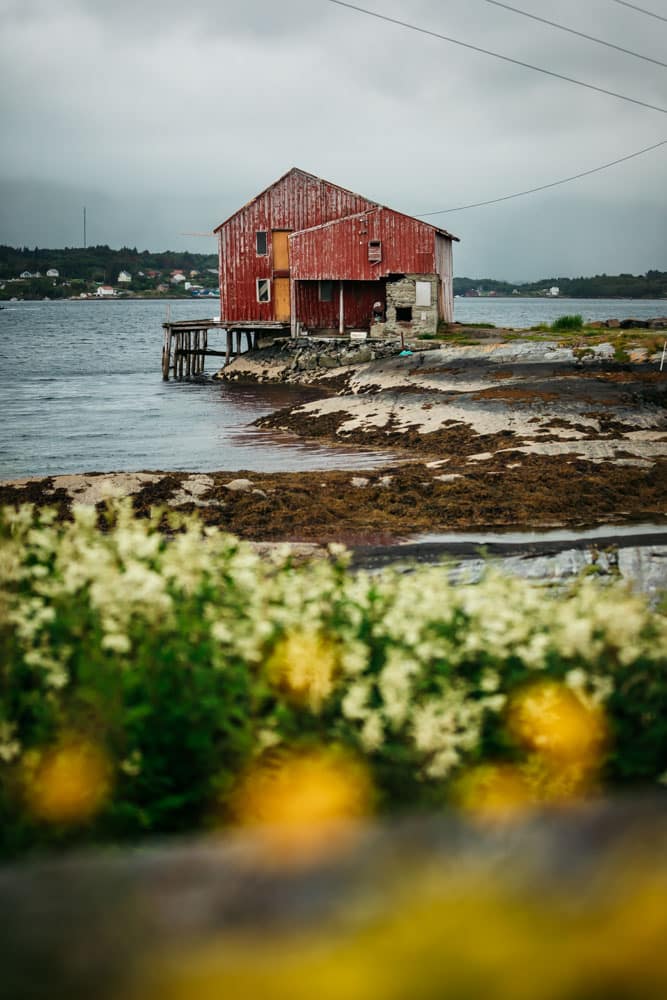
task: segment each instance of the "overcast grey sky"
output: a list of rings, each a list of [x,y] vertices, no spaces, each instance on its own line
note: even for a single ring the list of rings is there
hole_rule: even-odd
[[[88,206],[88,242],[154,249],[215,250],[215,241],[179,235],[212,228],[294,164],[411,215],[501,196],[585,170],[667,138],[667,116],[513,66],[318,0],[63,0],[0,0],[0,90],[2,150],[0,161],[0,243],[43,246],[82,245],[81,206]],[[550,276],[667,269],[667,146],[646,156],[560,188],[495,206],[438,216],[431,220],[462,237],[455,251],[456,274],[521,280]],[[476,0],[362,0],[360,5],[667,108],[667,69],[617,53]],[[604,0],[511,0],[513,5],[667,62],[667,24]],[[646,0],[641,5],[667,15],[667,0]]]

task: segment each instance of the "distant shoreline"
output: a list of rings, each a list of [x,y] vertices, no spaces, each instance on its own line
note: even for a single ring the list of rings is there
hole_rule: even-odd
[[[97,296],[92,294],[87,296],[57,297],[40,296],[6,299],[0,299],[0,304],[16,304],[24,302],[101,302],[166,301],[193,303],[204,301],[219,302],[218,296],[187,296],[126,294],[115,296]],[[475,296],[458,295],[454,296],[455,301],[531,301],[566,302],[602,302],[631,301],[639,303],[663,302],[667,303],[667,296],[636,296],[630,295],[614,296],[610,295],[596,296],[563,296],[557,297],[528,294],[511,295],[499,294],[495,295]]]

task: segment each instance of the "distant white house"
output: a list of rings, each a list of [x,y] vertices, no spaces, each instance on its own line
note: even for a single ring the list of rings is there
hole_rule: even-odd
[[[119,274],[117,279],[118,283],[123,283],[128,284],[132,282],[132,276],[128,271],[122,270]]]
[[[171,276],[170,281],[173,285],[184,283],[186,280],[185,276],[181,273],[176,273]]]
[[[106,285],[102,285],[97,288],[96,293],[97,297],[112,297],[116,294],[115,289],[111,286]]]
[[[23,279],[29,279],[33,277],[32,273],[26,270],[22,272],[21,271],[20,278]]]
[[[547,293],[549,297],[559,297],[560,293],[560,288],[557,286],[552,286]]]
[[[53,278],[57,278],[61,275],[59,275],[59,270],[55,268],[49,268],[46,272],[46,277]]]

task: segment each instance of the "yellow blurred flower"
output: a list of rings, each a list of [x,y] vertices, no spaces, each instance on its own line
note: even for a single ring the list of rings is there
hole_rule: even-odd
[[[483,764],[466,772],[458,781],[455,790],[455,800],[458,806],[475,817],[485,821],[504,821],[521,815],[530,807],[532,800],[531,790],[520,768],[507,764]]]
[[[346,839],[349,824],[364,818],[370,811],[372,789],[368,773],[358,761],[341,751],[315,751],[302,754],[292,754],[280,760],[258,766],[247,773],[235,795],[234,812],[238,825],[262,831],[271,856],[290,863],[307,863],[337,850]]]
[[[83,741],[66,741],[48,750],[31,756],[27,763],[25,776],[26,802],[28,809],[36,819],[53,824],[74,824],[83,823],[92,818],[100,809],[109,796],[111,785],[110,765],[107,758],[100,748],[91,743]]]
[[[285,690],[295,701],[305,704],[314,712],[319,712],[327,699],[333,691],[334,681],[338,668],[338,660],[336,646],[320,633],[313,631],[293,630],[278,642],[266,665],[269,680],[277,687]]]
[[[515,740],[526,748],[546,757],[561,761],[577,761],[583,764],[594,765],[598,763],[607,740],[607,727],[604,714],[598,706],[583,701],[575,691],[564,685],[550,680],[532,685],[516,694],[510,701],[508,713],[508,728]]]

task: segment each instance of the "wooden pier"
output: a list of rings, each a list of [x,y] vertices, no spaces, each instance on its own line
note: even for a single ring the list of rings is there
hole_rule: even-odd
[[[206,357],[220,357],[225,359],[225,367],[234,358],[245,352],[256,350],[258,346],[260,335],[269,332],[278,335],[289,334],[289,324],[281,323],[237,323],[226,325],[222,321],[211,319],[167,321],[163,324],[164,335],[162,357],[162,379],[168,382],[171,372],[175,378],[190,378],[204,373]],[[211,331],[226,335],[225,350],[217,350],[209,347],[209,335]]]

